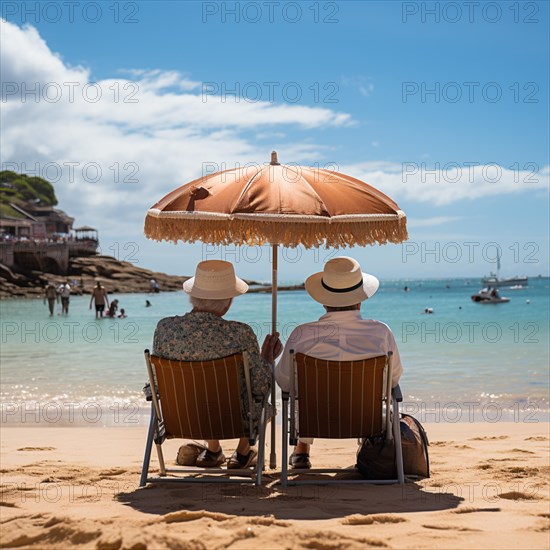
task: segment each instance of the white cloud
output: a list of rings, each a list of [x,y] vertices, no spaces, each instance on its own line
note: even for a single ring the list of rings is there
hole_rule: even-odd
[[[407,221],[407,227],[410,228],[427,227],[431,227],[445,224],[460,220],[462,219],[462,217],[456,216],[437,216],[435,217],[419,219],[413,218],[414,219],[409,218]]]
[[[405,200],[442,206],[464,200],[471,200],[486,197],[523,193],[539,190],[546,191],[550,188],[550,166],[539,167],[533,164],[516,170],[495,164],[479,164],[467,163],[460,165],[455,163],[441,166],[436,163],[432,164],[406,162],[402,163],[378,162],[367,162],[340,167],[341,172],[348,173],[372,185],[391,197],[399,197],[400,203]]]
[[[359,88],[360,93],[365,97],[368,97],[374,90],[374,86],[371,82],[366,85],[360,85]]]
[[[361,76],[341,76],[341,81],[344,86],[356,86],[362,96],[367,97],[371,95],[375,88],[369,77]]]
[[[1,20],[2,138],[2,168],[42,175],[54,183],[61,207],[76,217],[78,223],[97,225],[105,234],[141,232],[146,209],[173,188],[201,175],[201,167],[204,162],[246,163],[251,161],[268,162],[271,148],[282,142],[285,146],[278,148],[282,159],[318,158],[321,148],[312,143],[297,143],[284,137],[289,128],[317,128],[352,124],[350,115],[323,108],[258,101],[254,102],[202,95],[202,84],[174,71],[162,71],[155,69],[123,69],[111,78],[92,82],[90,68],[69,66],[59,55],[51,51],[36,29],[30,26],[23,27]],[[250,131],[267,135],[273,131],[272,143],[267,151],[265,145],[257,143]],[[95,181],[98,166],[103,176]]]

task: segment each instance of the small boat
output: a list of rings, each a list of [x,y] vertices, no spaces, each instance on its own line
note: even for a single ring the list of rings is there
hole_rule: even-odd
[[[506,303],[510,301],[510,299],[506,297],[501,297],[498,292],[496,288],[484,288],[477,293],[471,296],[472,301],[479,303],[486,304]]]
[[[510,287],[509,286],[509,290],[521,290],[525,288],[523,285],[519,284],[515,285],[514,285]]]
[[[495,287],[523,286],[528,284],[528,276],[518,276],[506,278],[499,277],[497,274],[491,273],[491,275],[483,278],[481,282]]]
[[[489,276],[482,277],[481,283],[490,287],[506,287],[528,285],[528,277],[523,275],[524,276],[507,277],[509,278],[501,277],[499,276],[501,265],[500,260],[500,256],[497,252],[497,272],[495,273],[491,272]]]

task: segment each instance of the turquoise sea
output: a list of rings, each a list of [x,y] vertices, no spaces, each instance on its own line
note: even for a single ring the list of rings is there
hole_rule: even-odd
[[[405,369],[401,384],[405,399],[405,409],[424,421],[510,420],[515,421],[547,421],[549,406],[549,350],[550,306],[549,279],[530,279],[529,286],[519,290],[502,289],[501,294],[512,299],[507,304],[483,305],[473,303],[469,297],[481,288],[478,280],[383,281],[377,295],[363,304],[362,313],[365,318],[375,318],[388,324],[394,332]],[[49,317],[47,307],[38,299],[3,300],[0,304],[1,326],[1,373],[2,423],[40,424],[67,423],[96,425],[129,424],[145,421],[145,404],[140,392],[147,377],[142,350],[150,347],[156,323],[162,317],[184,313],[190,309],[187,297],[182,293],[112,295],[127,312],[127,319],[94,319],[94,313],[88,309],[89,297],[71,297],[70,315]],[[296,325],[319,317],[324,311],[302,291],[279,292],[279,330],[284,341]],[[226,317],[250,323],[261,341],[270,329],[271,296],[263,293],[246,295],[237,299]],[[430,315],[420,313],[429,306],[435,312]],[[145,308],[145,299],[152,301],[152,307]],[[412,290],[404,293],[405,284]]]

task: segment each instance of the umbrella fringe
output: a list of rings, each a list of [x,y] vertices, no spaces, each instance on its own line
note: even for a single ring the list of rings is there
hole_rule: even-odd
[[[176,243],[180,240],[184,242],[201,242],[218,245],[260,245],[277,243],[292,248],[301,245],[307,248],[324,246],[338,248],[356,245],[360,246],[391,243],[400,243],[408,239],[405,217],[392,220],[361,222],[316,223],[255,221],[234,219],[230,221],[224,220],[195,220],[183,224],[181,219],[175,219],[146,216],[144,230],[146,237],[159,241],[167,241]]]

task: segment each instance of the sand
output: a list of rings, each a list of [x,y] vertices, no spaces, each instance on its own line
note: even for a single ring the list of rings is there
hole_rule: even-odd
[[[549,466],[549,425],[540,423],[468,423],[460,424],[425,424],[431,441],[432,478],[402,486],[331,485],[281,488],[276,473],[267,472],[263,486],[233,485],[153,485],[137,489],[145,436],[145,428],[3,427],[1,431],[1,547],[6,548],[85,548],[105,550],[131,549],[302,548],[322,550],[356,548],[451,548],[540,549],[550,547]],[[315,466],[353,465],[355,446],[354,441],[317,441],[311,456]],[[169,441],[166,456],[173,462],[180,441]],[[223,445],[230,455],[231,441]]]

